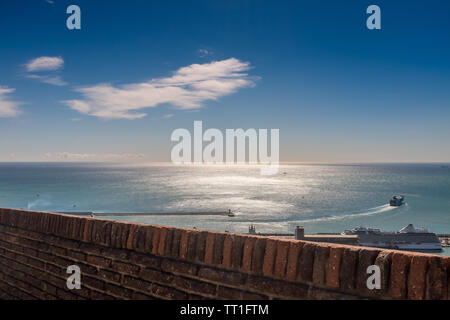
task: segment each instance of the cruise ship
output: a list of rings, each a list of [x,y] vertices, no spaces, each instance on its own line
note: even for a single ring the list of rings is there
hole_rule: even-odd
[[[376,229],[362,227],[358,227],[351,230],[347,230],[342,233],[342,235],[357,235],[359,244],[363,246],[382,248],[417,251],[441,251],[442,247],[441,242],[437,235],[423,228],[416,228],[411,224],[410,224],[396,232],[387,232]]]

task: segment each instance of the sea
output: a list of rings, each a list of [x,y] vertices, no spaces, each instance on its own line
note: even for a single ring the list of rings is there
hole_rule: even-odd
[[[141,164],[69,163],[0,163],[0,207],[19,208],[42,211],[111,213],[129,213],[124,216],[107,216],[101,218],[211,230],[247,233],[250,225],[254,225],[257,232],[272,233],[292,233],[296,226],[304,226],[306,233],[316,233],[339,232],[359,226],[395,231],[409,224],[426,228],[432,232],[450,234],[450,164],[304,164],[290,163],[281,165],[277,174],[269,176],[261,175],[260,166],[244,165],[189,165],[179,166],[163,163]],[[392,195],[405,195],[406,205],[399,207],[390,207],[388,203]],[[223,212],[232,211],[236,216],[218,215],[182,215],[187,212]],[[171,213],[171,215],[133,215],[133,213]],[[450,255],[447,247],[443,254]]]

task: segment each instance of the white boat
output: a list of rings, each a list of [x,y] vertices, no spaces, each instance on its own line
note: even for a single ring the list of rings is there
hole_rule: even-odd
[[[411,224],[410,224],[396,232],[387,232],[376,229],[362,227],[358,227],[351,230],[346,230],[341,234],[348,235],[357,235],[359,243],[362,246],[396,249],[402,250],[423,251],[441,251],[442,247],[441,242],[437,235],[423,228],[416,228]]]
[[[390,206],[400,206],[404,204],[404,196],[400,196],[396,195],[395,196],[394,195],[390,201]]]

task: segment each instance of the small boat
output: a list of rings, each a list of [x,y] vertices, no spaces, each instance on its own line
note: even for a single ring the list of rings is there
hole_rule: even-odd
[[[404,196],[393,196],[391,200],[390,201],[390,206],[392,206],[396,207],[400,206],[404,204]]]
[[[229,208],[228,215],[227,213],[228,217],[234,217],[235,215]]]

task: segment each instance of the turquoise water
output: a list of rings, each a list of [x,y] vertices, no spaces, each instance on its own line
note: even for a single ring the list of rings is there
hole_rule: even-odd
[[[222,211],[230,209],[236,213],[236,217],[218,216],[130,216],[113,218],[140,222],[227,231],[247,232],[249,224],[255,224],[258,232],[292,232],[296,225],[304,225],[306,233],[325,232],[338,232],[361,225],[380,228],[386,230],[396,230],[410,223],[418,227],[425,227],[436,233],[450,233],[450,169],[447,165],[435,164],[315,165],[282,165],[278,175],[261,177],[259,167],[253,166],[186,166],[158,165],[136,166],[93,164],[9,164],[0,164],[0,207],[6,207],[53,211],[138,212]],[[406,195],[406,205],[398,208],[389,207],[388,202],[393,194]]]

